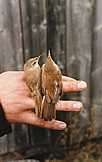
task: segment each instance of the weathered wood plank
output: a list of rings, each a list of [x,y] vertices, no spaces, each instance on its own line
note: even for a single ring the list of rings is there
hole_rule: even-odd
[[[1,67],[0,71],[15,70],[22,70],[23,65],[23,61],[22,44],[22,34],[20,22],[20,17],[19,4],[19,0],[9,0],[11,1],[5,0],[1,0],[0,3],[0,16],[1,14],[0,21],[0,69]],[[5,147],[9,148],[8,149],[8,151],[12,151],[25,147],[29,144],[28,136],[24,136],[29,133],[28,132],[27,127],[24,125],[17,125],[13,126],[13,133],[9,135],[8,136],[7,138]],[[4,152],[5,154],[5,149],[3,150],[2,148],[2,150],[0,153],[0,154]],[[0,139],[1,141],[2,143],[2,139]],[[23,139],[25,140],[22,140]],[[2,144],[3,146],[3,143]]]
[[[19,11],[18,4],[17,6],[18,0],[14,1],[14,0],[9,1],[5,0],[1,0],[0,3],[0,16],[1,14],[0,23],[0,57],[0,63],[1,71],[12,70],[21,70],[22,68],[23,62],[22,53],[22,49],[21,32],[20,25],[19,20],[20,22]]]
[[[91,48],[92,40],[92,12],[94,12],[90,9],[93,4],[89,1],[80,1],[77,0],[68,2],[68,0],[66,6],[67,7],[69,7],[66,10],[67,32],[67,39],[66,43],[67,53],[67,64],[66,62],[67,69],[67,73],[76,78],[79,79],[85,80],[88,84],[89,86],[90,76],[91,62],[92,52]],[[87,97],[82,96],[84,97],[83,98],[84,102],[89,104],[89,101],[87,101]],[[86,96],[89,96],[89,90],[84,92],[87,93]],[[69,3],[71,4],[68,4]]]
[[[96,1],[95,2],[95,8],[94,21],[93,38],[93,52],[92,69],[92,75],[91,73],[92,78],[91,83],[92,83],[91,90],[91,95],[92,101],[91,99],[92,104],[92,108],[94,112],[94,121],[93,125],[96,137],[101,136],[102,136],[102,81],[101,83],[102,77],[102,8],[101,10],[102,5],[102,1],[98,0]]]
[[[27,125],[23,124],[15,124],[13,127],[13,133],[8,135],[8,151],[11,152],[18,150],[19,151],[21,149],[25,148],[29,146],[29,130],[28,132],[29,128],[28,130],[29,127]]]
[[[5,135],[6,136],[0,137],[0,155],[4,154],[8,152],[7,143],[7,136]]]
[[[57,63],[60,67],[64,75],[65,73],[65,43],[66,39],[65,34],[66,29],[65,22],[66,21],[65,16],[65,7],[66,1],[64,0],[58,0],[52,1],[54,0],[51,0],[47,1],[47,19],[48,23],[46,24],[48,24],[47,29],[48,30],[47,37],[47,46],[49,50],[50,48],[52,56],[55,62],[56,61]]]
[[[46,56],[47,49],[46,44],[46,39],[47,35],[46,30],[47,26],[46,11],[46,1],[44,0],[34,0],[30,1],[26,0],[21,0],[21,8],[22,24],[23,36],[24,50],[24,54],[25,60],[29,59],[30,57],[34,57],[41,54],[43,54],[45,55],[42,55],[43,61]]]
[[[92,28],[93,8],[93,1],[87,0],[88,1],[82,0],[84,1],[79,1],[77,0],[73,1],[69,0],[71,1],[66,1],[66,14],[67,32],[66,49],[67,53],[66,58],[67,62],[66,64],[67,70],[67,74],[79,80],[84,80],[87,82],[88,86],[89,87],[87,91],[79,93],[74,94],[73,99],[80,100],[83,102],[84,106],[84,110],[81,111],[78,118],[79,122],[79,128],[80,126],[78,133],[82,132],[86,124],[88,123],[90,114],[90,79],[91,65],[92,51],[91,47],[92,43]],[[77,139],[77,135],[79,134],[75,134]]]

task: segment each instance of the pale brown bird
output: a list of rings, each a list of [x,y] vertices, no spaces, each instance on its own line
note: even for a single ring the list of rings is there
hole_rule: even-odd
[[[40,58],[40,56],[38,57],[29,59],[24,65],[24,75],[26,83],[29,88],[31,96],[34,98],[35,108],[35,112],[37,116],[37,117],[41,118],[42,116],[41,106],[42,102],[41,89],[41,69],[38,63],[38,62]]]
[[[43,95],[42,108],[42,118],[47,121],[51,121],[52,119],[56,119],[56,112],[55,105],[58,101],[59,100],[62,93],[62,77],[60,69],[58,65],[56,64],[55,63],[52,59],[50,53],[50,52],[49,50],[48,56],[45,62],[45,64],[43,64],[42,69],[42,92],[44,96]]]

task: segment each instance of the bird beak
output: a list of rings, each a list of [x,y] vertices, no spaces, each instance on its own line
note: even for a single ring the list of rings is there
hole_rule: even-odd
[[[42,53],[39,57],[38,55],[38,63],[41,67],[42,63],[42,59],[41,58],[43,54]]]
[[[49,49],[48,52],[48,57],[51,57],[51,54]]]
[[[41,55],[35,58],[38,60],[39,62],[39,60],[41,56]]]

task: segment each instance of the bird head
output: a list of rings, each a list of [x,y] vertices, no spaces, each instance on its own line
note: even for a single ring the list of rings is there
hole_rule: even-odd
[[[40,56],[37,57],[33,58],[32,58],[27,61],[24,65],[24,70],[26,70],[28,68],[33,68],[37,66],[39,66],[38,62],[40,58]]]
[[[58,67],[57,65],[52,59],[50,52],[50,49],[48,52],[48,56],[45,62],[45,68],[47,71],[51,71]]]

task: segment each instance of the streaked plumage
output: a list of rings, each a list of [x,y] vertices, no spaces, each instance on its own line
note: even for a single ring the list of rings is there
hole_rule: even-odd
[[[42,102],[41,89],[41,69],[38,63],[40,56],[38,57],[29,59],[24,65],[24,74],[26,83],[29,88],[31,96],[34,98],[35,108],[35,112],[38,118],[39,116],[41,119],[42,113],[41,106]]]
[[[53,61],[51,57],[50,52],[49,52],[48,56],[45,62],[45,64],[43,64],[42,69],[42,92],[44,96],[43,95],[42,108],[42,118],[47,121],[49,121],[53,119],[56,119],[56,112],[55,105],[58,101],[59,100],[62,93],[62,77],[60,69],[57,64],[56,65],[54,61]]]

